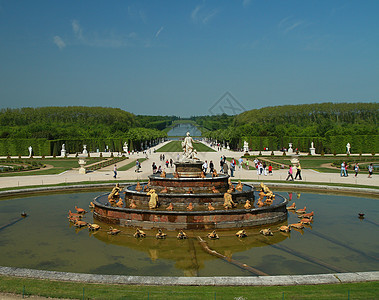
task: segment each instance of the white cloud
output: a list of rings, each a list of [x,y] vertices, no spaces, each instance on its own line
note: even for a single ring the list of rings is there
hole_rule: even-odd
[[[294,21],[291,16],[289,16],[287,17],[282,19],[278,24],[278,28],[280,29],[286,34],[290,32],[301,25],[303,25],[305,22],[301,20],[299,21],[296,20]]]
[[[71,22],[72,28],[76,37],[81,40],[83,39],[83,31],[79,23],[79,21],[75,20],[74,20]]]
[[[191,13],[191,19],[193,23],[197,24],[199,23],[206,24],[219,12],[218,9],[214,9],[210,11],[208,10],[203,9],[203,6],[201,5],[197,5],[193,11]]]
[[[54,39],[54,43],[59,47],[57,48],[62,49],[66,47],[66,43],[62,40],[62,38],[58,36],[54,36],[53,41]]]
[[[160,28],[157,32],[156,31],[155,38],[159,38],[158,37],[164,28],[163,26],[161,27]]]

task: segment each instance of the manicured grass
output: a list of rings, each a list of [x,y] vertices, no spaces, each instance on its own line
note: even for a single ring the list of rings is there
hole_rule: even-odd
[[[182,146],[181,145],[181,141],[171,141],[171,142],[167,144],[156,150],[156,152],[183,152]],[[214,152],[216,151],[212,149],[202,143],[196,143],[196,141],[193,145],[197,152]]]
[[[0,291],[9,293],[22,294],[24,289],[26,295],[37,295],[45,297],[80,299],[192,299],[350,299],[377,299],[379,292],[379,282],[351,283],[345,284],[294,286],[281,286],[265,287],[243,286],[234,287],[228,286],[215,287],[213,286],[150,286],[128,285],[114,285],[75,283],[33,279],[25,279],[21,278],[0,276]]]
[[[12,172],[8,172],[0,173],[0,177],[17,176],[43,175],[58,174],[70,169],[75,168],[79,168],[78,159],[76,158],[63,158],[61,159],[34,159],[37,161],[47,165],[51,165],[54,167],[50,169],[42,169],[31,171]],[[104,158],[86,158],[87,165],[94,163],[98,161],[104,160]]]
[[[131,162],[130,163],[119,168],[118,167],[118,171],[126,171],[136,166],[136,160],[135,160]],[[147,159],[145,158],[140,158],[139,161],[142,165],[142,161],[143,162]]]

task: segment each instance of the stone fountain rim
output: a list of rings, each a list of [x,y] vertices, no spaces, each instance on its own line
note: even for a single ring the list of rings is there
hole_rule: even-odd
[[[203,211],[174,211],[160,210],[140,209],[124,208],[108,206],[102,204],[97,201],[98,198],[109,194],[110,193],[105,193],[94,198],[93,203],[97,206],[103,209],[118,211],[122,212],[148,214],[171,215],[192,215],[190,216],[199,215],[228,215],[241,214],[254,213],[258,213],[262,211],[270,211],[282,206],[288,204],[288,199],[281,195],[275,195],[285,200],[274,205],[266,206],[248,209],[235,209],[225,210]]]

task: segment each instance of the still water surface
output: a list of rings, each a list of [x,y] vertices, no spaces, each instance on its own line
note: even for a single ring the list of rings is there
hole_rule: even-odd
[[[168,137],[183,137],[187,135],[185,134],[189,131],[191,136],[196,137],[194,136],[198,137],[202,135],[200,131],[197,128],[197,127],[189,123],[183,123],[175,125],[168,133],[167,132]]]
[[[155,240],[155,231],[148,231],[146,239],[136,239],[132,236],[134,229],[120,228],[123,234],[116,236],[111,236],[106,233],[109,225],[96,222],[102,225],[103,231],[92,234],[86,228],[76,229],[68,222],[67,213],[69,209],[73,210],[75,205],[86,209],[94,197],[107,191],[94,192],[42,195],[0,201],[0,266],[7,266],[49,270],[103,274],[145,275],[162,276],[251,276],[252,274],[203,251],[195,237],[200,236],[207,240],[209,247],[228,257],[256,268],[270,275],[293,274],[312,274],[342,271],[350,272],[379,270],[379,237],[378,233],[379,207],[377,199],[322,194],[278,192],[288,198],[290,195],[298,208],[306,206],[308,212],[315,211],[315,218],[311,228],[306,228],[301,232],[293,230],[287,235],[276,231],[272,237],[266,237],[259,234],[257,229],[247,229],[248,237],[242,240],[234,236],[237,230],[219,231],[220,239],[213,241],[206,239],[207,231],[199,232],[186,232],[191,238],[187,240],[176,240],[176,232],[170,232],[166,240]],[[28,213],[28,217],[6,227],[3,226],[19,219],[20,213],[24,210]],[[288,223],[294,223],[299,220],[295,214],[289,213]],[[366,212],[366,219],[360,220],[357,216],[360,211]],[[87,213],[85,218],[86,222],[93,222],[92,213]],[[270,228],[275,230],[277,225]]]

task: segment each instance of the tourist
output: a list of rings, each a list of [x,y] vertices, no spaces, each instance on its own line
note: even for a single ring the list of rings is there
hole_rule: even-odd
[[[301,167],[300,162],[297,167],[296,176],[295,174],[295,178],[296,180],[298,176],[300,181],[301,179],[302,181],[301,171]]]
[[[246,169],[249,170],[249,161],[247,158],[245,165],[246,165]]]
[[[228,174],[228,167],[227,163],[223,162],[222,168],[223,166],[223,172],[224,174]]]
[[[368,174],[369,172],[368,178],[372,178],[373,170],[373,164],[371,163],[368,167]]]
[[[268,168],[269,174],[269,176],[272,176],[273,175],[272,171],[273,169],[271,163]]]
[[[263,172],[266,177],[267,175],[267,166],[265,161],[264,160],[263,164],[262,168],[263,166]]]
[[[243,159],[241,156],[238,161],[239,163],[239,169],[242,169],[243,163]]]
[[[113,169],[114,175],[113,177],[116,178],[117,174],[117,167],[115,163],[114,167],[114,171]]]
[[[263,166],[262,162],[259,162],[259,175],[262,175],[263,173]]]
[[[154,161],[152,165],[153,174],[155,174],[157,169],[157,167]]]
[[[214,165],[212,159],[209,164],[210,173],[212,174],[214,170]]]
[[[356,178],[358,175],[359,170],[359,166],[357,162],[354,167],[355,175]]]
[[[162,173],[162,169],[161,166],[159,166],[157,172],[156,170],[156,174],[161,174]]]
[[[341,172],[340,176],[342,177],[347,176],[347,174],[345,166],[345,162],[342,162],[341,165]]]
[[[202,166],[202,169],[205,175],[207,173],[208,163],[207,165],[207,161],[206,159]]]
[[[230,167],[231,177],[234,177],[235,165],[236,167],[235,162],[235,161],[233,158],[230,164]]]
[[[223,168],[224,162],[222,157],[221,155],[220,164],[220,173],[223,172],[224,169]]]
[[[346,177],[348,177],[348,167],[349,167],[347,162],[346,164],[345,162],[345,169]]]
[[[174,159],[170,158],[170,166],[172,169],[173,165],[173,160]]]
[[[165,163],[166,167],[167,169],[169,165],[169,160],[167,159]]]
[[[139,160],[137,158],[136,163],[136,167],[135,172],[139,172],[140,166],[141,168]]]
[[[292,165],[290,165],[287,178],[285,179],[288,180],[293,181],[294,180],[293,175],[293,170]]]

